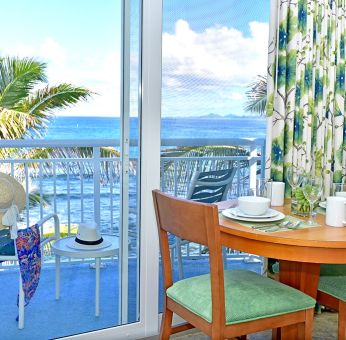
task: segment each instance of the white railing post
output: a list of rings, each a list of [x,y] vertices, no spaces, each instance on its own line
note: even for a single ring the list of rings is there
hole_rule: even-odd
[[[164,168],[165,164],[164,158],[161,158],[160,167],[161,169],[160,174],[161,172],[160,181],[160,187],[163,192],[165,192],[165,181],[166,181]]]
[[[261,146],[261,172],[260,176],[261,178],[265,178],[265,167],[266,157],[265,153],[266,147],[265,140],[264,140],[262,145]]]
[[[100,147],[94,147],[93,150],[93,174],[94,196],[94,220],[97,224],[100,229],[100,174],[101,170],[100,157],[101,159]]]
[[[251,189],[256,187],[257,166],[257,150],[256,146],[251,146],[250,152],[249,171],[249,184]]]

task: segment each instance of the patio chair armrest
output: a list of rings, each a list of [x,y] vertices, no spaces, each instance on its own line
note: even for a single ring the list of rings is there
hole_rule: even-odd
[[[40,220],[36,224],[40,227],[42,227],[41,232],[41,236],[43,236],[43,225],[48,221],[51,219],[54,219],[54,236],[46,239],[41,243],[46,243],[52,240],[56,240],[60,238],[60,223],[58,215],[54,213],[52,213],[45,216]]]

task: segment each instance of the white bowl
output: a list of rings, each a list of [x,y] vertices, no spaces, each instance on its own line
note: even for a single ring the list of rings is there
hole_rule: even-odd
[[[250,215],[259,216],[265,214],[270,206],[270,200],[269,198],[254,196],[243,196],[238,198],[238,206],[241,211],[246,214]]]

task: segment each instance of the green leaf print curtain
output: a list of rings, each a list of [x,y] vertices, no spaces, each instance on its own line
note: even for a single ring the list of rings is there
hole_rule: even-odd
[[[346,0],[277,0],[272,2],[268,56],[268,81],[266,177],[278,181],[285,181],[285,170],[291,165],[304,168],[307,172],[324,177],[325,195],[329,195],[329,190],[332,182],[342,182],[346,174],[346,158],[345,89],[345,54],[346,32]],[[289,195],[289,185],[286,185],[286,194]]]

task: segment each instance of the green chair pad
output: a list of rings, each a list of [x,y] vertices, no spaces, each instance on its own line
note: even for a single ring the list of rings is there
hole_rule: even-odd
[[[323,276],[339,276],[346,275],[346,265],[344,264],[321,264],[320,271],[320,275]]]
[[[241,270],[228,270],[224,272],[226,324],[234,324],[279,315],[311,308],[315,307],[315,300],[303,293],[291,287],[285,285],[276,281],[249,271]],[[208,274],[182,280],[173,284],[173,286],[167,289],[167,295],[173,300],[207,321],[212,323],[212,311],[211,292],[210,275]]]
[[[336,276],[337,275],[332,275],[330,276],[320,276],[319,285],[318,289],[323,292],[328,294],[340,300],[346,301],[346,275]]]

